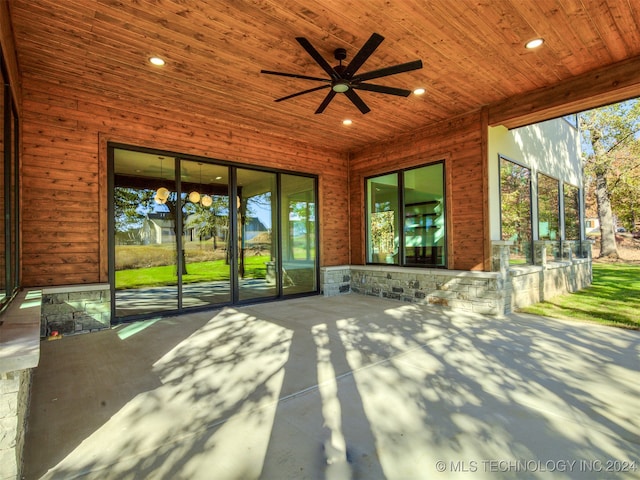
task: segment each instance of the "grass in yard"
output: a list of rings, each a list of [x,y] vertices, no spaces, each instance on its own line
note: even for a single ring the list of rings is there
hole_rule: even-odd
[[[158,286],[177,285],[176,265],[166,265],[153,267],[130,269],[116,271],[116,290]],[[183,276],[183,284],[214,281],[229,281],[229,266],[224,260],[210,261],[187,264],[187,274]],[[270,260],[270,256],[252,256],[245,258],[245,278],[265,278],[266,272],[266,262]]]
[[[610,325],[640,329],[640,265],[617,263],[613,264],[593,262],[593,282],[591,287],[574,293],[557,296],[548,301],[538,303],[522,309],[524,312],[556,318],[585,320]]]

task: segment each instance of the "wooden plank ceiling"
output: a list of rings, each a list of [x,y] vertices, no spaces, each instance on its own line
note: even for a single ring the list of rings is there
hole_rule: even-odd
[[[349,151],[489,105],[506,105],[528,93],[549,90],[586,74],[640,56],[640,4],[626,0],[365,0],[63,0],[11,0],[10,7],[20,71],[25,80],[44,80],[107,98],[176,113],[176,119],[185,113],[200,115],[309,143]],[[331,65],[337,64],[332,55],[336,48],[345,48],[348,63],[375,31],[386,38],[357,73],[420,59],[425,67],[370,82],[405,89],[426,88],[425,95],[404,97],[358,91],[372,111],[364,115],[342,94],[338,94],[323,114],[313,114],[329,90],[321,90],[276,103],[274,99],[321,85],[313,81],[260,74],[262,69],[326,78],[326,74],[294,38],[305,37]],[[524,49],[525,41],[541,36],[546,43],[537,50]],[[167,61],[165,67],[154,67],[147,62],[151,55],[159,55]],[[348,128],[340,123],[347,118],[354,120]]]

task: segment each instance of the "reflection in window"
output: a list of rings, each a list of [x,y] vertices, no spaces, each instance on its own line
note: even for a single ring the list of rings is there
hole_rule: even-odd
[[[283,210],[281,218],[282,226],[282,247],[283,291],[286,295],[316,291],[317,285],[316,242],[316,196],[314,179],[300,176],[283,174],[281,178],[281,195],[283,200],[280,205]]]
[[[531,195],[531,170],[519,165],[504,158],[500,157],[500,194],[501,216],[501,240],[510,241],[513,245],[510,250],[510,264],[532,264]]]
[[[444,266],[445,232],[443,163],[437,164],[405,171],[403,176],[404,220],[404,227],[405,263],[409,265],[419,265]]]
[[[262,172],[245,169],[237,169],[238,212],[237,216],[238,234],[237,242],[238,254],[237,274],[239,279],[239,301],[252,300],[277,296],[279,287],[278,266],[278,258],[279,230],[273,226],[277,226],[277,174],[269,172]]]
[[[538,174],[538,222],[539,228],[538,239],[545,240],[556,241],[560,240],[559,231],[559,181],[543,174]]]
[[[444,163],[438,163],[430,165],[367,179],[367,262],[412,266],[429,266],[440,267],[445,265],[445,247],[446,243],[444,179]],[[398,186],[401,179],[402,187]],[[402,228],[399,227],[402,218]]]
[[[110,148],[113,174],[112,221],[113,232],[111,266],[115,288],[114,297],[115,315],[120,319],[144,318],[154,314],[293,295],[316,293],[318,288],[317,217],[316,205],[317,181],[315,177],[263,171],[115,147]]]
[[[398,199],[398,174],[394,173],[367,180],[367,223],[368,229],[367,262],[376,263],[398,264],[398,220],[399,216]]]
[[[147,314],[163,310],[174,310],[178,308],[178,278],[176,250],[177,213],[180,203],[177,196],[175,178],[175,159],[115,149],[113,202],[114,208],[114,257],[116,300],[116,317]]]
[[[19,125],[7,75],[0,54],[0,77],[3,81],[3,89],[0,93],[0,149],[2,161],[0,168],[0,210],[3,219],[0,223],[0,308],[4,307],[18,290],[19,286],[20,255],[19,250],[20,241],[19,216]]]
[[[564,184],[564,211],[565,233],[565,240],[580,240],[580,211],[579,188],[575,186],[567,184]]]

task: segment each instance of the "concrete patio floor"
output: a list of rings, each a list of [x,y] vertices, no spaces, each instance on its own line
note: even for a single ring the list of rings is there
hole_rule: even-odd
[[[636,478],[640,476],[640,332],[514,314],[500,319],[355,295],[334,297],[312,297],[122,325],[111,330],[42,343],[40,366],[35,370],[25,454],[25,478],[174,479],[317,479],[550,478]]]

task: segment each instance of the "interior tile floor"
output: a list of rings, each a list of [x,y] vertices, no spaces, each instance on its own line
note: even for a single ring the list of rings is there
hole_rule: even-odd
[[[640,475],[640,332],[515,314],[500,319],[356,295],[310,297],[132,323],[100,332],[42,342],[40,365],[35,369],[25,452],[25,478],[158,479],[341,479],[528,478],[635,478]]]

